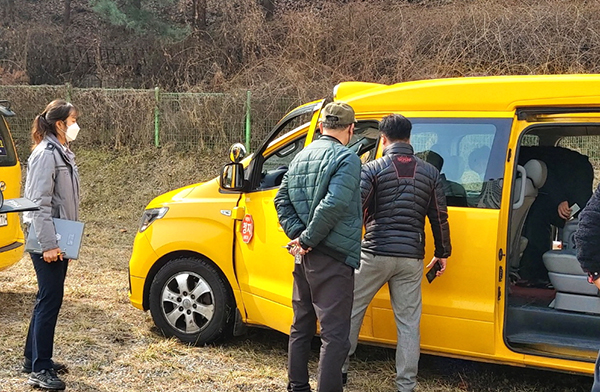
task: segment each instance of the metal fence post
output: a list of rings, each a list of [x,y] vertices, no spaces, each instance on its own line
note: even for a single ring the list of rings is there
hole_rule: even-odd
[[[245,144],[247,152],[250,152],[251,132],[251,91],[247,90],[246,108],[245,131]]]
[[[159,107],[160,97],[160,91],[159,87],[155,87],[155,103],[154,120],[155,132],[154,136],[155,142],[155,147],[160,147],[160,141],[159,137],[160,131],[160,111]]]

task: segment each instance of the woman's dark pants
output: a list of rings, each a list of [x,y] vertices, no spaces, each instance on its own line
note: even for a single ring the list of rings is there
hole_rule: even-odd
[[[52,369],[52,361],[54,334],[58,316],[63,300],[64,288],[64,284],[68,266],[68,260],[58,261],[49,263],[45,262],[41,254],[30,254],[36,272],[38,284],[38,290],[32,316],[29,327],[24,354],[26,358],[31,359],[32,363],[32,369],[35,373],[45,369]]]

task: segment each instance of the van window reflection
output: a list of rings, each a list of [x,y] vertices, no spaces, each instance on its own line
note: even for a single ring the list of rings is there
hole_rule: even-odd
[[[418,156],[432,164],[440,171],[448,206],[500,209],[503,180],[505,158],[511,122],[511,119],[420,119],[416,118],[411,120],[413,124],[411,142]]]

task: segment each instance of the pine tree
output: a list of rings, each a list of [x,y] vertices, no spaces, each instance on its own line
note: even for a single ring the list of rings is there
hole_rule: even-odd
[[[166,19],[162,16],[169,13],[161,12],[161,9],[166,9],[174,6],[174,0],[158,0],[153,2],[155,7],[151,8],[143,6],[141,0],[90,0],[90,4],[93,10],[103,18],[113,25],[123,27],[132,31],[140,35],[154,35],[163,38],[180,39],[186,36],[189,32],[188,26],[180,26]]]

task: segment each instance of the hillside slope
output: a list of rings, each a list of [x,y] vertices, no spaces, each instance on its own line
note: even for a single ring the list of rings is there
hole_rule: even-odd
[[[311,1],[275,1],[275,13],[271,19],[257,0],[207,1],[203,22],[198,23],[189,0],[172,1],[170,7],[158,6],[168,0],[142,2],[145,10],[174,27],[188,31],[186,37],[175,40],[150,29],[140,32],[132,28],[114,26],[103,19],[89,7],[89,0],[71,0],[70,24],[64,26],[64,0],[11,0],[14,8],[0,10],[0,84],[58,84],[69,82],[76,86],[127,87],[161,87],[179,90],[223,91],[233,88],[248,87],[259,93],[307,98],[321,95],[341,80],[361,80],[387,83],[424,78],[469,75],[599,72],[600,56],[600,2],[551,0],[391,1],[355,1],[349,0]]]

